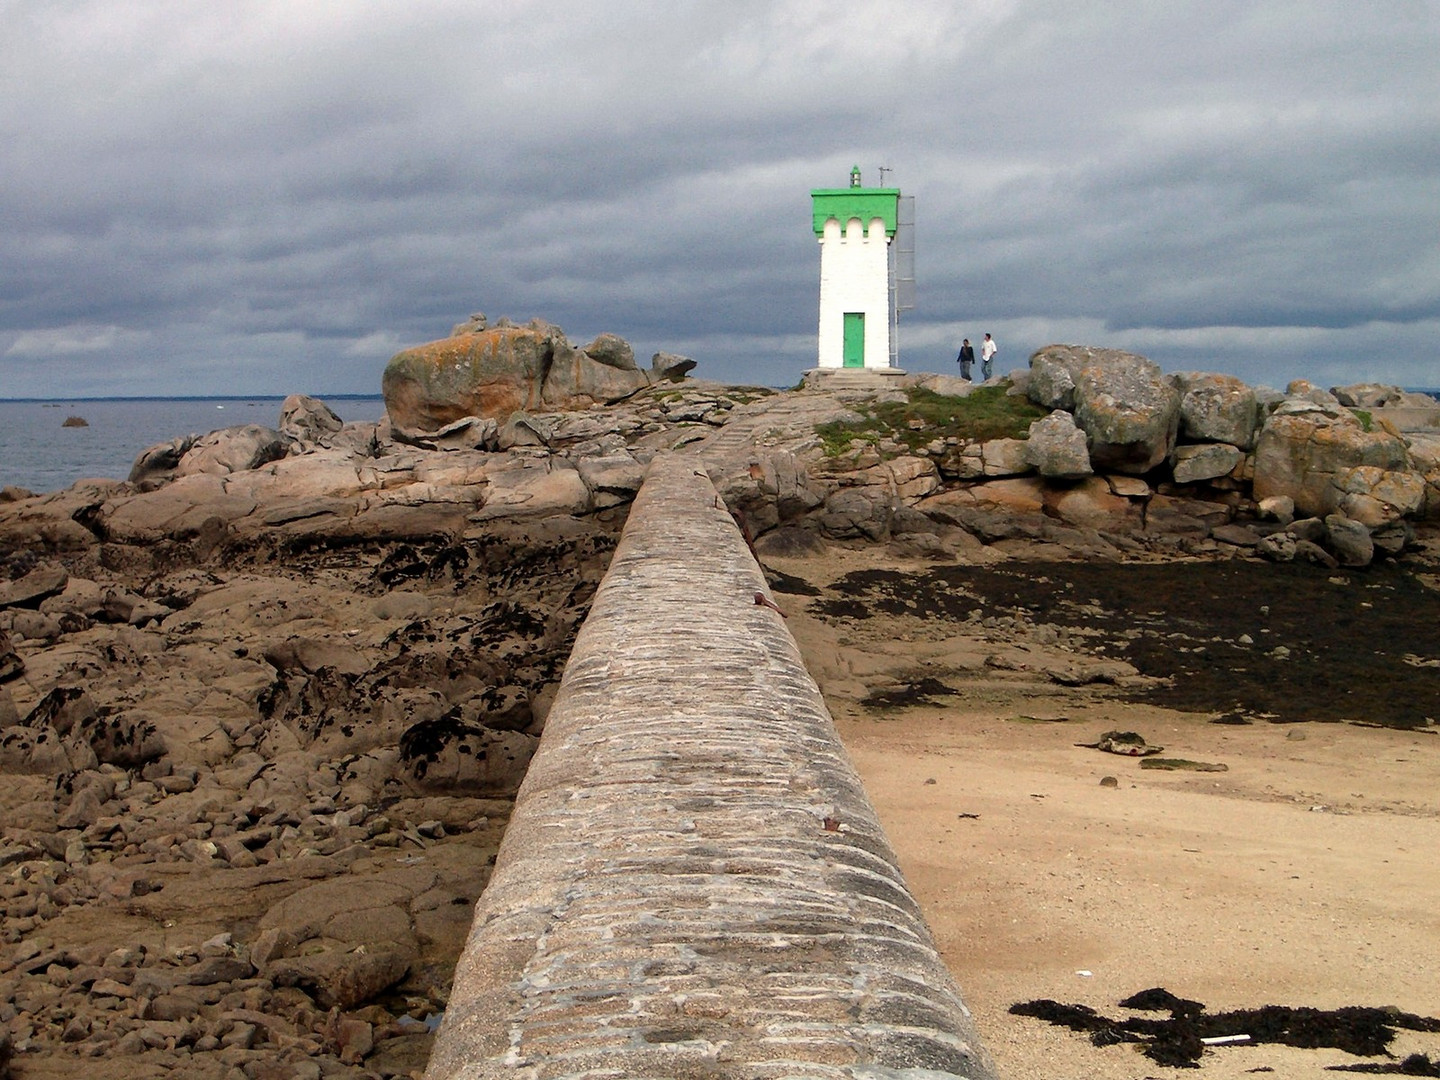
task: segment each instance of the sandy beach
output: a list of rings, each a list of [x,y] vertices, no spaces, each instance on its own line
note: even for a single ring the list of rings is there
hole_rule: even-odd
[[[1216,1011],[1279,1005],[1315,1007],[1389,1006],[1428,1017],[1440,1016],[1440,860],[1440,793],[1435,786],[1440,742],[1433,733],[1326,723],[1222,725],[1212,713],[1181,712],[1135,702],[1136,678],[1066,687],[1044,672],[1087,659],[1051,641],[1053,633],[905,615],[816,616],[822,597],[782,594],[782,603],[910,882],[1002,1075],[1010,1080],[1139,1077],[1176,1074],[1124,1044],[1096,1048],[1086,1035],[1008,1012],[1013,1004],[1041,999],[1085,1005],[1111,1018],[1141,1016],[1116,1004],[1139,991],[1159,986]],[[1340,1051],[1265,1044],[1216,1046],[1201,1058],[1205,1076],[1232,1077],[1268,1072],[1287,1077],[1330,1076],[1325,1067],[1367,1061]],[[921,570],[875,548],[767,563],[822,588],[855,569]],[[1149,769],[1141,761],[1081,746],[1116,728],[1136,732],[1170,758],[1225,770]],[[875,707],[864,702],[873,691],[909,687],[928,677],[956,692],[908,705]],[[1400,1031],[1390,1049],[1398,1059],[1414,1052],[1440,1059],[1440,1034]]]

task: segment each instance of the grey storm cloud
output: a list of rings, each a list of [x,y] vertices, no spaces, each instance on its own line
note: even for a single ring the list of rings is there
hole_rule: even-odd
[[[844,183],[851,163],[917,197],[918,307],[901,321],[901,364],[913,370],[949,370],[959,337],[994,332],[1010,367],[1052,340],[1130,348],[1173,368],[1229,371],[1255,382],[1373,380],[1435,386],[1440,314],[1440,6],[1432,0],[1262,0],[1086,5],[1048,0],[819,4],[808,1],[583,4],[566,0],[359,2],[9,2],[0,18],[0,396],[179,393],[375,392],[384,363],[398,347],[438,337],[471,312],[550,319],[580,342],[604,330],[625,335],[642,355],[662,349],[695,355],[703,377],[788,385],[814,360],[818,257],[809,219],[809,189]]]

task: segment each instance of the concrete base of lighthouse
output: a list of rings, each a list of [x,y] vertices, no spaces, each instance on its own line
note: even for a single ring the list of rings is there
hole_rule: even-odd
[[[813,389],[875,389],[887,387],[899,387],[907,372],[898,367],[870,368],[816,367],[806,370],[802,377],[802,386]]]

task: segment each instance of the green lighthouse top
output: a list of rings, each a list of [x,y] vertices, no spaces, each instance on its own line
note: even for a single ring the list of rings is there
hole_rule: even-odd
[[[897,227],[897,208],[900,192],[898,188],[867,188],[862,186],[860,169],[857,164],[850,172],[850,187],[812,190],[813,227],[817,236],[823,235],[826,221],[833,218],[840,222],[842,230],[850,218],[859,218],[867,227],[871,220],[878,217],[884,221],[887,237],[893,237]]]

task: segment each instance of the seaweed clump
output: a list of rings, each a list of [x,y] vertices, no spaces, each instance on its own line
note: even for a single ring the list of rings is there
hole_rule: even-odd
[[[1087,1006],[1040,999],[1011,1005],[1010,1014],[1032,1017],[1090,1035],[1093,1044],[1100,1047],[1124,1042],[1137,1043],[1147,1057],[1159,1064],[1171,1067],[1197,1067],[1205,1048],[1237,1044],[1276,1043],[1304,1049],[1332,1048],[1365,1058],[1386,1055],[1399,1029],[1440,1033],[1440,1020],[1388,1008],[1353,1006],[1331,1010],[1273,1005],[1209,1014],[1202,1003],[1177,997],[1163,988],[1151,988],[1119,1002],[1120,1007],[1143,1012],[1170,1012],[1168,1020],[1145,1017],[1108,1017]],[[1383,1069],[1408,1075],[1435,1076],[1438,1072],[1406,1072],[1407,1068],[1433,1065],[1427,1055],[1410,1055],[1403,1063]],[[1348,1071],[1383,1071],[1378,1067],[1345,1066]]]

